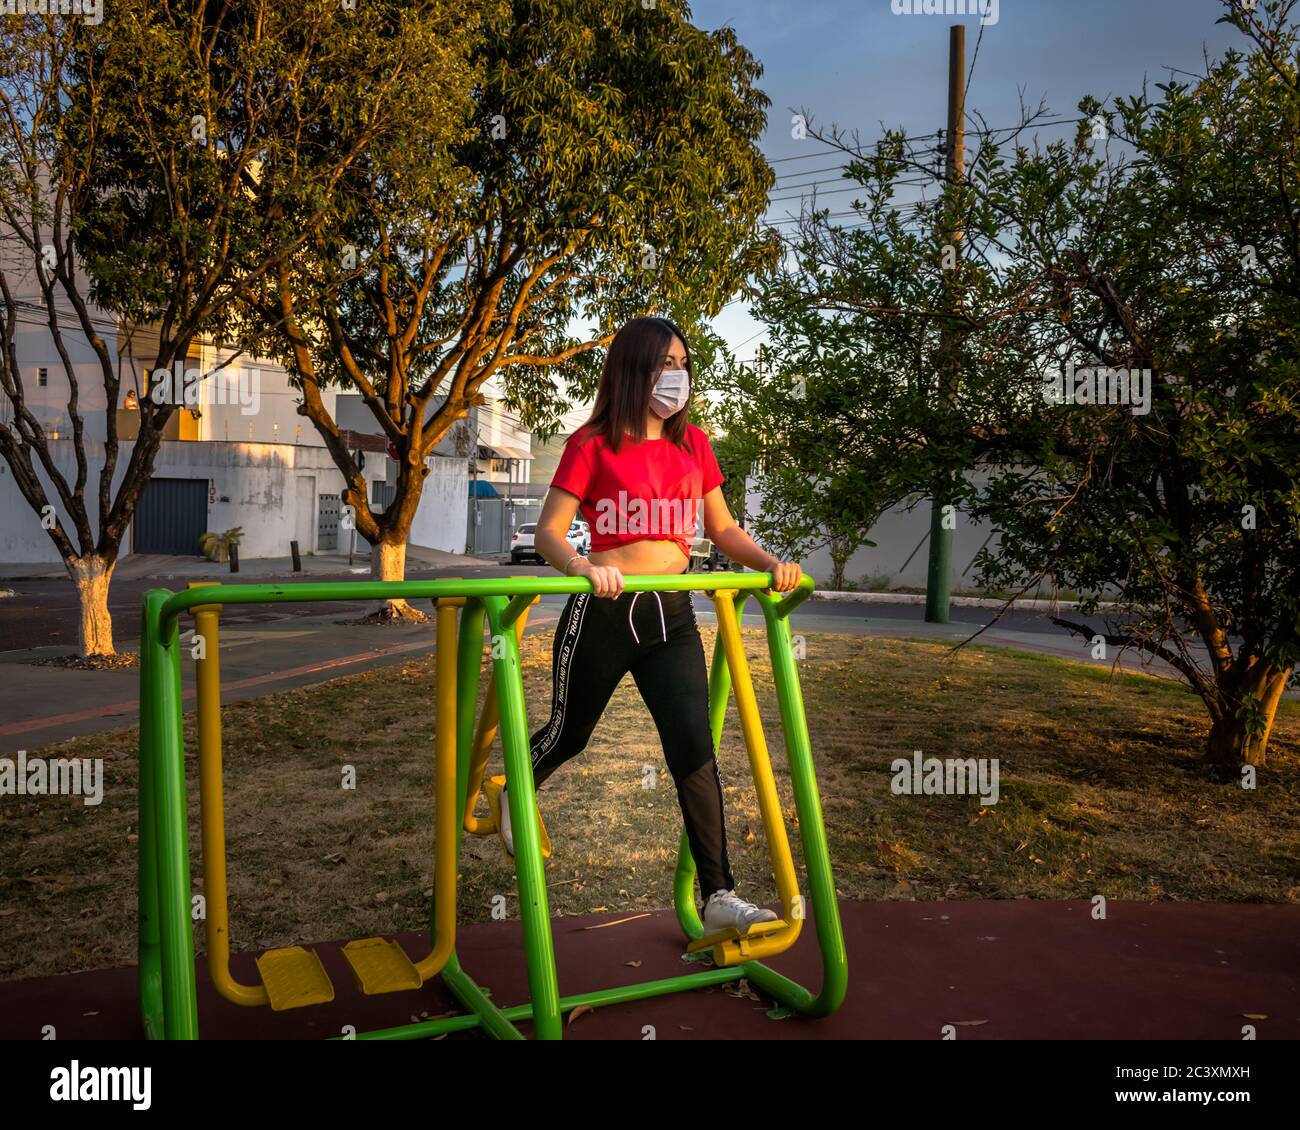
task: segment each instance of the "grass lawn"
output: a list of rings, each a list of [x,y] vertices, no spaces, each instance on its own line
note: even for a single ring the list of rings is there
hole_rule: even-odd
[[[809,633],[800,670],[838,891],[855,899],[1071,898],[1300,902],[1300,704],[1284,701],[1256,790],[1207,782],[1199,749],[1208,722],[1198,699],[1177,684],[996,648],[969,647],[953,655],[939,644]],[[432,880],[433,656],[224,708],[223,715],[232,938],[235,951],[423,927]],[[6,860],[0,880],[0,980],[128,964],[135,960],[136,731],[132,728],[28,750],[28,756],[105,758],[105,801],[91,808],[75,797],[6,797],[0,811]],[[548,781],[539,796],[555,851],[547,866],[552,914],[668,908],[681,819],[652,724],[630,677],[616,693],[587,750]],[[740,894],[761,903],[776,897],[733,705],[720,752],[732,865]],[[895,796],[889,763],[918,749],[928,756],[999,758],[1002,790],[997,805],[982,808],[975,797]],[[514,874],[497,838],[464,837],[459,900],[462,921],[490,921],[493,896],[504,895],[515,913]],[[799,846],[764,635],[747,627],[745,641],[796,854]],[[530,729],[544,725],[551,700],[551,632],[527,635],[523,651]],[[193,714],[187,714],[186,735],[195,891],[202,891]],[[357,788],[341,789],[342,765],[356,766]],[[646,789],[644,766],[656,766],[656,788]],[[715,629],[701,625],[708,656]]]

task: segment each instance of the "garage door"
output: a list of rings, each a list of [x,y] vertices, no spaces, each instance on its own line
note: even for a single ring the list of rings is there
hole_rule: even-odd
[[[206,531],[208,480],[154,478],[147,483],[136,508],[132,546],[134,553],[145,553],[202,556],[200,537]]]

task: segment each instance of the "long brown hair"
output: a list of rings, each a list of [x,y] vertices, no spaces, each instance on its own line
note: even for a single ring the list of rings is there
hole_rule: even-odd
[[[664,355],[675,335],[683,343],[687,372],[693,376],[689,345],[684,334],[671,320],[659,317],[637,317],[628,321],[615,336],[606,355],[591,416],[570,438],[570,442],[596,434],[604,435],[608,447],[617,453],[627,432],[639,441],[645,438],[645,422],[655,378]],[[685,448],[689,403],[663,421],[662,436]]]

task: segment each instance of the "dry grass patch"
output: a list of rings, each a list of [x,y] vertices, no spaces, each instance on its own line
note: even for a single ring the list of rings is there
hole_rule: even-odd
[[[1206,723],[1198,700],[1176,684],[995,648],[967,648],[952,657],[942,644],[808,633],[800,669],[838,890],[849,898],[1089,898],[1281,901],[1300,900],[1300,850],[1294,820],[1300,788],[1300,708],[1286,701],[1277,721],[1271,759],[1255,792],[1208,782],[1199,750]],[[223,712],[232,941],[236,950],[419,928],[426,922],[433,868],[433,656],[227,707]],[[97,809],[68,798],[6,797],[0,820],[8,850],[0,884],[0,978],[27,977],[134,961],[136,733],[133,728],[29,750],[29,756],[105,758],[105,801]],[[539,795],[555,851],[547,866],[552,914],[669,907],[681,815],[652,723],[629,677],[616,693],[587,751],[551,777]],[[733,706],[720,750],[732,863],[740,893],[758,902],[776,899],[762,829]],[[1000,759],[1000,803],[983,809],[974,797],[899,797],[890,790],[890,762],[920,749],[926,756]],[[517,912],[513,871],[496,838],[465,837],[458,905],[462,921],[487,921],[498,894]],[[763,633],[746,628],[745,641],[796,855],[797,827]],[[531,729],[544,725],[551,700],[551,635],[526,635],[522,656]],[[202,890],[193,714],[185,717],[195,892]],[[356,766],[357,789],[341,789],[343,765]],[[713,627],[700,627],[711,656]]]

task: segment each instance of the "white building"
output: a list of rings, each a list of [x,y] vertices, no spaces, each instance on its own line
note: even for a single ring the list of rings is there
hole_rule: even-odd
[[[339,532],[339,498],[344,482],[311,422],[296,412],[300,398],[283,367],[262,359],[237,358],[209,343],[194,347],[186,364],[160,391],[182,406],[172,416],[120,554],[149,553],[200,555],[199,535],[242,527],[241,554],[245,559],[288,556],[292,539],[304,555],[348,549]],[[27,406],[43,424],[55,464],[69,483],[76,481],[76,460],[68,408],[70,381],[38,306],[21,326],[15,341]],[[446,439],[428,459],[430,468],[411,534],[411,544],[455,552],[466,550],[469,463]],[[156,343],[146,334],[129,335],[112,319],[97,311],[97,327],[116,359],[121,385],[116,411],[119,446],[114,491],[128,463],[139,423],[139,400],[149,387],[146,376]],[[77,383],[88,479],[84,491],[92,528],[97,532],[97,494],[107,432],[105,391],[101,368],[83,335],[64,331]],[[0,460],[0,563],[58,565],[58,554],[35,513],[17,489],[7,465]],[[372,504],[381,508],[390,496],[396,469],[374,422],[357,397],[326,388],[321,397],[339,426],[357,432],[358,447],[368,446],[364,470]],[[66,530],[73,527],[45,473],[38,472]],[[13,408],[6,397],[0,398],[0,424],[7,425]]]

